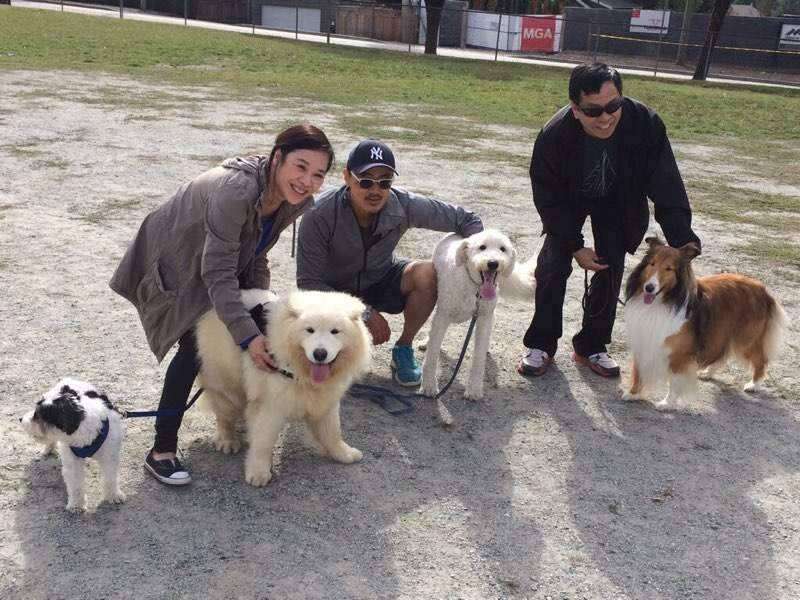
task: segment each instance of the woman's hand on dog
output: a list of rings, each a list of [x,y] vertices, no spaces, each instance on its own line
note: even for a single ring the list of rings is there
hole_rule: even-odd
[[[273,371],[277,370],[278,366],[274,361],[269,351],[269,346],[265,337],[261,335],[254,338],[248,346],[248,352],[255,365],[259,368],[266,371]]]
[[[608,265],[601,262],[594,249],[589,247],[585,247],[572,254],[574,258],[580,267],[586,270],[596,271],[600,271],[608,268]]]
[[[382,314],[375,310],[373,310],[370,315],[369,319],[364,322],[372,337],[373,344],[377,346],[386,342],[389,340],[391,333],[388,323]]]

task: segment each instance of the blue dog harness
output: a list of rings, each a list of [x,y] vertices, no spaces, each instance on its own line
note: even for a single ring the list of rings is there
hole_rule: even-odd
[[[88,458],[93,456],[100,448],[106,439],[109,432],[109,419],[103,420],[101,429],[97,436],[91,444],[81,447],[70,446],[70,449],[75,456],[79,458]]]

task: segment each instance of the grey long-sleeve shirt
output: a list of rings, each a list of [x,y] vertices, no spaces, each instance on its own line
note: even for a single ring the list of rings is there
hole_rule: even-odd
[[[378,215],[373,235],[374,243],[366,250],[360,229],[351,205],[347,188],[343,187],[323,193],[303,218],[299,227],[297,259],[297,284],[300,289],[329,290],[348,292],[357,295],[382,279],[394,262],[394,251],[404,233],[411,228],[422,228],[445,232],[454,232],[466,237],[483,230],[483,224],[478,216],[463,208],[392,187],[388,201]]]

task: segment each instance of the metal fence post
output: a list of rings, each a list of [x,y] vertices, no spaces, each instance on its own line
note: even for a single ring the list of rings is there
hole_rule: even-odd
[[[499,43],[501,31],[502,13],[498,13],[499,18],[498,21],[498,25],[496,41],[495,55],[494,60],[497,61],[498,59],[499,47]]]
[[[590,20],[588,24],[587,43],[587,48],[586,46],[587,54],[587,62],[591,54],[593,42],[592,37],[593,26],[593,22]]]
[[[657,77],[658,68],[660,60],[660,54],[664,31],[664,18],[666,13],[665,9],[662,13],[662,17],[661,26],[659,30],[659,38],[657,46],[656,56],[656,60],[654,68],[654,72],[653,76]],[[666,6],[666,0],[665,2],[665,8]]]
[[[120,19],[123,19],[124,17],[124,0],[120,0]]]
[[[188,27],[188,0],[184,0],[184,25]]]
[[[296,5],[296,14],[295,27],[295,31],[296,39],[299,39],[299,5]]]
[[[255,12],[253,6],[253,0],[248,0],[248,9],[249,15],[251,22],[251,33],[254,37],[255,33]]]
[[[328,23],[327,30],[326,43],[330,44],[330,40],[331,28],[334,22],[332,12],[331,4],[331,0],[327,0],[327,6],[326,15]]]

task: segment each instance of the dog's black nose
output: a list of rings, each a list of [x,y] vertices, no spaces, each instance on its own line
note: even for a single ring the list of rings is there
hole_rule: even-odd
[[[499,265],[498,261],[492,260],[487,263],[487,266],[489,270],[493,271],[497,270],[497,269]]]
[[[22,424],[23,419],[21,416],[19,419],[20,424],[21,422]]]
[[[644,286],[644,290],[648,293],[653,293],[655,286],[651,283],[649,283]]]
[[[318,362],[323,362],[326,358],[328,353],[326,352],[328,351],[323,348],[318,348],[313,351],[313,353],[314,359]]]

